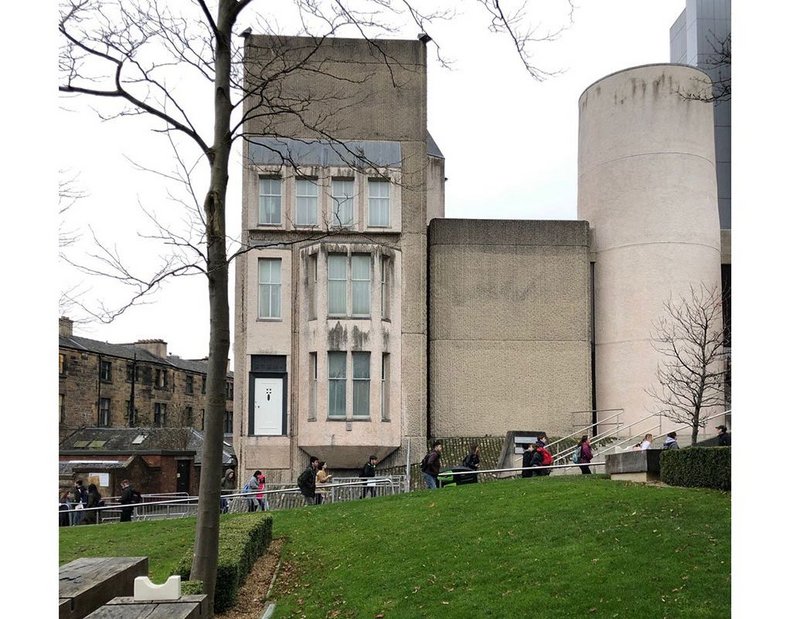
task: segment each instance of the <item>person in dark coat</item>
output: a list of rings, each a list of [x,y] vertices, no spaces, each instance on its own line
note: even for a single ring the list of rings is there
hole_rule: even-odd
[[[70,515],[69,510],[71,506],[70,501],[70,490],[64,492],[60,495],[59,506],[59,527],[70,526]]]
[[[319,459],[315,456],[311,456],[309,465],[298,478],[298,487],[304,498],[305,505],[314,505],[316,502],[316,475],[319,464]]]
[[[534,444],[528,443],[526,445],[522,460],[522,465],[523,469],[521,475],[524,478],[533,477],[533,470],[534,462],[535,451]]]
[[[478,470],[480,462],[480,458],[479,453],[480,449],[478,444],[473,443],[470,448],[469,453],[465,457],[462,462],[463,466],[467,467],[474,471]]]
[[[361,470],[360,477],[364,479],[374,478],[376,475],[377,456],[371,455]],[[374,498],[376,493],[374,480],[373,482],[366,482],[365,486],[362,488],[361,499],[366,498],[367,494]]]
[[[716,428],[718,431],[718,446],[731,446],[731,437],[727,430],[727,426],[721,425]]]
[[[76,525],[81,524],[82,518],[82,513],[78,506],[82,508],[85,507],[88,501],[88,494],[86,489],[83,485],[83,480],[79,478],[74,481],[74,487],[71,494],[71,503],[73,511],[70,513],[71,525]]]
[[[220,485],[221,490],[220,505],[220,509],[221,513],[228,513],[229,509],[229,500],[228,495],[234,494],[237,488],[234,469],[230,468],[225,471],[225,474],[221,480]]]
[[[435,440],[431,450],[425,457],[425,464],[421,468],[422,477],[427,489],[437,489],[437,480],[441,467],[441,454],[443,447],[441,440]]]
[[[81,524],[96,524],[100,522],[99,514],[99,510],[91,509],[101,507],[103,503],[102,498],[96,485],[92,483],[89,485],[87,494],[88,498],[81,521]]]
[[[121,483],[122,491],[119,502],[122,505],[126,506],[121,509],[120,522],[130,522],[132,518],[133,509],[132,505],[141,502],[141,496],[133,487],[127,479],[124,479]]]
[[[679,445],[678,445],[676,432],[673,431],[668,433],[663,445],[663,449],[667,450],[672,449],[679,449]]]

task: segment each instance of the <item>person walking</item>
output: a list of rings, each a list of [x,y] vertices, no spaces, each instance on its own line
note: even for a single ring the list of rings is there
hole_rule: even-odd
[[[478,443],[473,443],[470,447],[469,451],[464,458],[462,462],[463,466],[470,469],[474,471],[478,470],[480,462],[480,458],[479,453],[480,449]]]
[[[265,489],[266,479],[264,474],[260,473],[257,477],[258,485],[258,492],[256,496],[259,511],[264,511],[269,510],[269,504],[265,494]]]
[[[71,525],[75,526],[82,522],[82,514],[81,510],[85,507],[88,501],[88,494],[86,489],[83,485],[83,480],[79,478],[74,481],[74,487],[72,491],[71,500],[73,511],[70,512]]]
[[[547,450],[545,442],[541,439],[536,442],[534,449],[533,464],[534,467],[543,467],[552,465],[553,460],[549,450]],[[547,468],[534,468],[533,472],[535,476],[547,476],[551,474],[551,469]]]
[[[228,495],[234,494],[236,490],[236,485],[235,472],[231,467],[225,471],[225,474],[221,480],[220,485],[221,490],[220,503],[220,513],[228,513],[229,509],[229,500]]]
[[[727,428],[725,425],[721,425],[716,428],[718,431],[718,446],[731,446],[731,437],[727,430]]]
[[[580,467],[582,474],[591,474],[590,467],[584,465],[591,462],[593,455],[590,443],[587,435],[583,435],[579,443],[580,447],[579,463],[585,464]]]
[[[316,488],[320,491],[317,491],[315,496],[316,504],[321,504],[325,502],[325,497],[328,496],[330,491],[327,489],[320,489],[320,486],[330,483],[332,475],[328,474],[326,461],[320,461],[318,470],[316,474]]]
[[[667,450],[668,449],[680,449],[676,437],[676,432],[673,431],[668,433],[663,445],[663,449]]]
[[[523,469],[521,475],[524,478],[532,477],[534,472],[532,468],[534,465],[535,448],[533,443],[528,443],[526,445],[522,460],[522,465]]]
[[[121,509],[120,522],[130,522],[132,519],[133,506],[127,507],[130,505],[141,502],[141,496],[133,487],[127,479],[123,479],[121,483],[122,492],[119,501],[120,505],[126,506]]]
[[[259,488],[259,482],[258,480],[261,475],[261,471],[257,469],[242,489],[243,494],[255,494]],[[257,511],[259,505],[255,497],[247,497],[247,511],[252,512]]]
[[[315,456],[311,456],[309,465],[300,475],[297,479],[297,484],[301,494],[304,496],[304,505],[314,505],[316,502],[316,474],[319,468],[319,459]]]
[[[376,475],[377,456],[371,455],[361,470],[360,477],[366,480],[372,479],[372,481],[366,481],[361,493],[361,498],[364,499],[368,495],[375,498],[376,491],[374,479]]]
[[[97,487],[93,482],[88,487],[87,495],[88,497],[86,505],[83,512],[81,524],[96,524],[100,522],[99,510],[92,508],[100,508],[104,503]]]
[[[441,440],[435,440],[431,450],[425,457],[421,465],[421,471],[423,480],[427,489],[437,489],[437,479],[441,466],[441,455],[443,447]]]
[[[649,449],[651,447],[653,439],[653,435],[651,433],[647,433],[644,438],[644,439],[640,444],[640,449],[643,450]]]

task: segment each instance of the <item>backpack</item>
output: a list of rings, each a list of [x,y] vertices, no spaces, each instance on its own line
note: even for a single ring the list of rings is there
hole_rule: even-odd
[[[472,455],[471,453],[467,453],[463,459],[461,464],[465,467],[470,468],[472,467],[472,461],[471,457]]]
[[[580,463],[580,458],[581,454],[582,446],[580,443],[576,448],[572,456],[572,462],[576,464]]]
[[[425,455],[420,464],[421,471],[424,472],[428,472],[426,471],[428,464],[429,460],[430,452]]]
[[[133,503],[141,503],[142,501],[142,497],[140,493],[138,491],[134,490],[132,493],[132,499]]]
[[[547,449],[543,448],[542,449],[542,465],[547,466],[551,465],[553,463],[553,459],[551,454]]]

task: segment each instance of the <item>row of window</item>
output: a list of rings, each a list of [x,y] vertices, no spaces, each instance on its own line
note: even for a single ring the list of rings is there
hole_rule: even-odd
[[[327,254],[327,294],[328,304],[327,313],[329,317],[369,317],[371,312],[372,276],[373,264],[371,254]],[[259,258],[258,263],[258,319],[281,319],[281,258]],[[307,263],[307,282],[308,313],[310,321],[317,318],[316,299],[317,273],[317,255],[311,255]],[[389,301],[390,297],[389,280],[390,258],[381,255],[380,268],[381,318],[388,321],[390,313]]]
[[[339,419],[348,417],[348,410],[351,418],[371,418],[370,393],[372,381],[370,373],[371,353],[358,351],[349,352],[331,351],[327,353],[328,367],[328,402],[327,415],[329,419]],[[389,421],[389,354],[383,352],[381,362],[380,391],[380,418],[385,421]],[[309,420],[315,420],[317,416],[317,407],[316,398],[318,378],[317,369],[317,353],[310,353],[310,385]],[[348,382],[350,383],[350,399],[347,398]]]
[[[97,427],[111,427],[111,398],[99,398]],[[167,403],[155,402],[153,406],[153,427],[167,427]],[[192,406],[186,406],[180,424],[187,427],[194,425],[194,412]],[[224,419],[224,434],[233,434],[233,411],[226,411]],[[62,424],[66,422],[65,395],[59,393],[59,417]],[[200,415],[200,430],[204,429],[205,410],[202,409]],[[130,413],[130,401],[125,401],[124,407],[126,419]],[[137,424],[138,408],[134,412],[133,426]]]
[[[139,366],[132,363],[126,365],[126,381],[149,384],[151,380],[151,368]],[[169,389],[169,370],[156,368],[153,383],[154,387],[160,389]],[[111,383],[113,375],[111,361],[101,360],[99,372],[100,382]],[[195,394],[195,375],[185,374],[185,394]],[[59,375],[63,377],[66,373],[66,355],[59,352]],[[233,400],[233,384],[229,382],[226,385],[226,399]],[[206,394],[206,377],[201,375],[201,393]]]
[[[351,178],[332,179],[329,189],[316,178],[296,178],[295,182],[295,201],[293,219],[295,226],[321,226],[320,216],[319,209],[321,189],[327,191],[329,208],[325,212],[329,214],[329,227],[351,228],[356,224],[354,207],[355,189],[355,179]],[[276,176],[260,176],[259,183],[258,225],[281,225],[284,179]],[[383,179],[367,179],[367,227],[387,228],[391,225],[390,181]]]

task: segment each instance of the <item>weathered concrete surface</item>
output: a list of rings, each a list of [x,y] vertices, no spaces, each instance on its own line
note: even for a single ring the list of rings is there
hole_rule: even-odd
[[[605,472],[614,480],[641,481],[655,481],[660,479],[660,455],[663,450],[659,449],[649,449],[645,450],[633,450],[607,455],[605,459]]]

